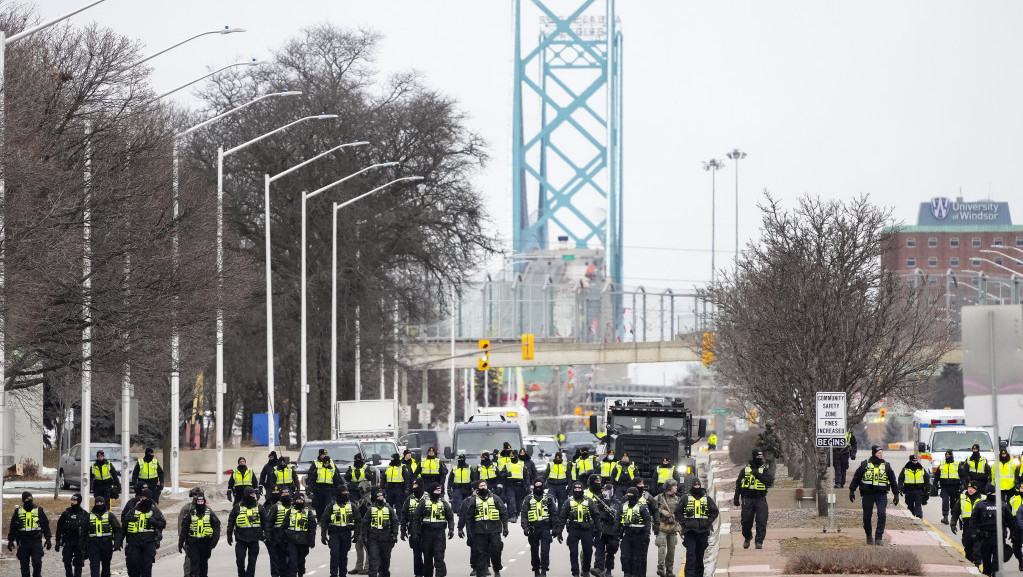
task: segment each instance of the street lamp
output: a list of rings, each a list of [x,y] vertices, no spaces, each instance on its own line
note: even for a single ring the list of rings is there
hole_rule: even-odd
[[[222,298],[223,274],[223,165],[225,157],[296,125],[311,120],[336,119],[336,114],[321,114],[308,116],[298,119],[225,151],[222,145],[218,149],[217,172],[218,191],[217,226],[217,296],[218,302],[216,326],[216,344],[217,348],[216,371],[217,461],[217,484],[221,483],[221,473],[223,469],[223,435],[224,431],[223,404],[224,385],[223,380],[223,351],[224,343]],[[273,415],[269,414],[269,439],[272,450],[273,442]],[[272,374],[272,358],[268,358],[269,374]],[[268,342],[271,334],[272,326],[268,325]],[[267,238],[267,256],[269,256],[269,234]],[[272,381],[268,381],[269,390],[272,391]]]
[[[306,250],[307,213],[306,206],[308,200],[355,177],[372,170],[396,165],[396,162],[385,162],[371,165],[321,188],[309,193],[302,192],[301,205],[301,283],[300,306],[301,313],[300,360],[301,397],[300,406],[301,415],[300,424],[300,443],[305,444],[307,436],[307,395],[308,391],[307,372],[307,318],[306,269],[307,265]],[[270,292],[267,296],[267,309],[270,310]],[[269,261],[267,267],[267,277],[269,281]],[[336,382],[332,380],[332,389],[336,387]],[[269,205],[267,205],[267,215],[269,215]],[[267,218],[268,227],[269,231],[269,218]]]
[[[738,174],[739,160],[745,159],[748,154],[736,148],[725,156],[734,161],[735,171],[735,258],[737,262],[739,254],[739,181]]]
[[[342,203],[333,202],[332,218],[333,222],[332,235],[332,260],[331,277],[332,281],[331,332],[331,406],[332,414],[337,398],[337,270],[337,216],[340,209],[382,190],[399,182],[423,180],[423,176],[410,176],[396,179]],[[345,178],[325,187],[321,191],[339,184],[350,177]],[[336,439],[336,427],[332,420],[332,439]]]
[[[0,30],[0,470],[6,467],[5,460],[6,425],[5,421],[6,403],[6,356],[5,352],[6,310],[5,272],[6,234],[5,180],[6,166],[3,160],[5,153],[5,126],[6,122],[5,109],[5,54],[7,45],[39,32],[107,0],[94,0],[86,5],[9,37],[6,36],[6,31]],[[86,412],[91,410],[83,406],[82,411],[82,440],[84,445],[89,442],[89,427],[85,424],[91,421],[91,415]],[[88,494],[88,475],[85,484],[81,488],[82,492]],[[0,518],[3,517],[3,499],[0,497]],[[0,494],[3,489],[3,475],[0,473]],[[83,463],[89,464],[87,456],[83,455]],[[87,393],[91,396],[91,382]],[[83,383],[83,399],[86,391]]]
[[[173,230],[172,247],[174,268],[176,274],[178,259],[178,235],[177,220],[179,216],[179,147],[181,139],[228,116],[236,113],[256,103],[268,98],[280,96],[302,96],[302,91],[285,91],[267,94],[256,97],[244,104],[237,106],[185,130],[175,135],[173,141]],[[172,493],[177,493],[179,486],[179,429],[178,424],[180,415],[179,336],[175,319],[172,329],[171,356],[172,367],[171,380],[171,485]],[[222,215],[222,194],[218,199],[218,215]],[[122,413],[127,414],[127,400]],[[222,348],[218,348],[218,354],[222,354]],[[127,449],[123,450],[127,455]]]
[[[275,445],[274,430],[274,391],[272,308],[272,295],[270,225],[270,184],[275,181],[313,162],[338,150],[349,147],[365,145],[369,142],[358,141],[337,146],[273,176],[266,173],[264,183],[265,255],[266,308],[267,326],[267,357],[268,361],[267,374],[267,394],[268,408],[267,417],[269,434],[268,438],[269,450],[273,450]],[[301,338],[302,344],[302,389],[306,389],[305,370],[305,296],[305,211],[306,193],[303,191],[302,206],[302,304]],[[304,444],[306,426],[305,394],[302,397],[300,435]]]
[[[714,285],[716,272],[715,261],[716,250],[715,243],[716,209],[716,171],[722,169],[725,165],[722,160],[712,159],[703,163],[704,170],[710,172],[712,176],[712,212],[711,265],[711,284]]]
[[[224,71],[235,67],[244,66],[257,66],[263,64],[255,59],[246,61],[242,61],[227,65],[195,79],[163,93],[145,102],[140,106],[144,107],[201,81],[216,75]]]

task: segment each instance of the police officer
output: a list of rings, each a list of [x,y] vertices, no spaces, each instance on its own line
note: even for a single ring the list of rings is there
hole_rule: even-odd
[[[52,547],[51,535],[49,522],[44,510],[35,504],[31,493],[25,490],[22,494],[22,505],[15,508],[9,526],[7,547],[9,551],[13,550],[16,542],[18,547],[17,557],[20,562],[22,577],[29,577],[31,568],[33,577],[41,577],[41,569],[44,544],[47,551]]]
[[[647,552],[651,535],[652,519],[651,513],[647,505],[640,502],[640,490],[636,487],[630,487],[627,491],[625,500],[621,503],[618,515],[618,533],[621,540],[621,560],[624,573],[631,577],[642,577],[646,575],[646,568]]]
[[[316,541],[317,514],[308,508],[303,494],[299,492],[293,497],[293,506],[288,510],[285,525],[285,538],[287,542],[287,551],[288,563],[287,577],[299,577],[306,574],[306,559],[310,550],[315,547]]]
[[[407,449],[403,452],[402,459],[402,464],[405,469],[404,476],[406,483],[405,493],[407,494],[411,484],[412,480],[420,476],[421,466],[420,462],[413,454],[411,450]],[[406,495],[403,495],[402,499],[399,502],[403,501]]]
[[[871,448],[871,457],[863,461],[855,472],[850,487],[850,501],[855,502],[855,489],[860,488],[863,513],[863,527],[866,534],[867,544],[882,545],[882,539],[886,521],[887,495],[890,489],[893,494],[893,504],[898,505],[899,500],[898,485],[893,485],[894,473],[889,463],[883,459],[883,451],[880,446],[874,444]],[[877,527],[875,533],[871,534],[871,520],[872,510],[876,505],[877,511]]]
[[[62,546],[64,550],[62,556],[66,577],[81,577],[84,564],[84,552],[82,548],[83,543],[81,538],[88,521],[88,514],[80,505],[82,498],[81,494],[75,493],[70,500],[70,506],[62,513],[58,519],[55,532],[56,542],[56,551],[60,553]]]
[[[348,556],[358,528],[357,510],[350,500],[350,494],[347,485],[342,483],[337,487],[333,504],[329,506],[320,520],[321,534],[321,543],[329,547],[330,555],[330,563],[329,567],[330,577],[346,577],[348,570]]]
[[[290,486],[279,487],[275,486],[274,491],[278,496],[264,507],[264,517],[269,521],[266,533],[266,542],[270,564],[271,577],[282,577],[286,575],[288,570],[288,545],[285,533],[289,510],[293,504],[291,495]]]
[[[973,523],[973,513],[982,496],[977,487],[976,483],[971,481],[964,492],[953,503],[951,509],[952,514],[951,525],[951,530],[954,535],[961,529],[962,533],[962,541],[965,557],[976,564],[980,563],[979,549],[975,548],[977,537],[977,531]]]
[[[677,481],[669,479],[654,500],[654,505],[657,510],[659,522],[656,528],[656,536],[655,541],[658,551],[658,564],[657,573],[659,577],[675,577],[674,565],[675,551],[679,532],[678,517],[675,513],[680,504],[684,504],[685,496],[679,494]]]
[[[922,505],[926,505],[928,498],[928,488],[930,484],[930,475],[919,462],[919,457],[915,453],[909,455],[909,461],[899,473],[898,484],[900,491],[905,497],[906,506],[912,514],[918,518],[922,518]]]
[[[844,447],[837,447],[832,449],[832,455],[835,475],[834,488],[843,488],[846,482],[847,472],[850,460],[855,459],[857,450],[857,444],[856,437],[849,432],[845,434],[846,444]]]
[[[507,510],[502,500],[491,493],[486,480],[479,480],[476,493],[468,502],[465,515],[459,520],[459,538],[464,537],[467,528],[474,550],[475,564],[474,571],[477,576],[483,576],[487,570],[488,564],[494,567],[494,577],[499,577],[502,569],[501,555],[503,547],[502,536],[507,537],[509,533]]]
[[[582,447],[579,451],[579,457],[573,461],[572,481],[584,481],[589,475],[597,466],[594,457],[590,455],[588,447]]]
[[[179,519],[190,516],[194,510],[196,498],[200,495],[204,495],[204,491],[198,487],[193,487],[189,492],[189,496],[190,500],[183,505],[179,513]],[[183,555],[183,565],[184,577],[191,577],[192,574],[190,561],[188,555]],[[127,513],[134,505],[132,504],[138,501],[134,498],[122,511],[121,523],[123,528],[127,526]],[[140,488],[139,493],[142,493]]]
[[[134,507],[123,514],[126,545],[125,554],[127,569],[129,577],[151,577],[158,544],[162,537],[162,532],[166,527],[166,520],[159,508],[154,504],[151,498],[151,493],[148,488],[141,490],[138,502]],[[191,571],[195,574],[194,566]],[[202,494],[197,499],[202,498]]]
[[[571,568],[573,577],[578,577],[589,574],[592,564],[593,542],[593,533],[594,525],[591,499],[584,490],[582,482],[576,481],[573,485],[570,498],[560,506],[560,510],[557,521],[556,536],[559,543],[563,542],[563,534],[566,524],[568,529],[568,546],[570,553]],[[582,551],[582,557],[581,574],[580,569],[579,549],[581,545]]]
[[[259,507],[255,489],[251,487],[246,487],[242,498],[236,501],[229,515],[227,530],[227,541],[229,546],[234,545],[238,577],[254,577],[259,550],[259,545],[264,537],[264,530],[272,525],[271,521]]]
[[[117,498],[121,492],[121,485],[119,475],[112,463],[105,459],[104,451],[100,450],[96,453],[95,463],[90,468],[90,485],[92,488],[93,496],[103,496],[109,504],[110,499]]]
[[[998,540],[1004,538],[997,530],[996,505],[996,487],[989,483],[985,489],[986,498],[977,504],[973,513],[974,524],[977,529],[982,573],[991,576],[995,575],[999,567],[1001,561],[998,557]],[[1011,513],[1007,502],[1001,501],[1003,525],[1008,526],[1007,520],[1012,519]],[[1004,551],[1009,551],[1007,544],[1003,543]]]
[[[86,526],[82,543],[85,555],[89,559],[90,573],[91,577],[110,577],[110,567],[113,551],[121,549],[124,537],[117,516],[109,511],[105,499],[97,498],[86,520]]]
[[[629,455],[624,451],[612,475],[611,480],[614,486],[614,499],[619,500],[623,500],[628,488],[633,485],[636,477],[636,470],[635,465],[630,459]]]
[[[531,485],[531,479],[526,466],[517,453],[511,451],[509,459],[504,468],[505,501],[508,507],[508,513],[509,518],[518,518],[518,506],[525,497],[527,488]]]
[[[252,470],[247,467],[247,460],[243,457],[239,457],[237,461],[237,465],[232,472],[228,482],[228,488],[227,496],[229,501],[239,502],[244,496],[247,489],[251,488],[255,489],[257,485],[257,481]]]
[[[675,517],[680,521],[683,547],[686,551],[684,573],[685,577],[702,577],[704,573],[704,557],[708,544],[709,534],[719,513],[716,503],[707,494],[700,481],[697,477],[692,483],[689,492],[677,505]],[[675,576],[671,572],[670,577]]]
[[[1001,447],[999,455],[999,459],[993,463],[991,468],[992,474],[992,482],[997,490],[1002,494],[1002,500],[1006,502],[1013,495],[1017,493],[1016,488],[1016,484],[1019,474],[1019,467],[1015,460],[1010,457],[1006,447]]]
[[[971,455],[962,462],[960,468],[960,477],[967,481],[975,481],[980,490],[992,479],[990,463],[980,453],[980,448],[978,444],[973,444],[971,450]]]
[[[755,545],[757,549],[762,549],[766,533],[769,510],[766,496],[769,488],[773,486],[774,478],[766,466],[764,453],[755,448],[752,453],[752,458],[740,473],[735,484],[735,493],[733,499],[733,506],[740,506],[740,496],[742,508],[741,514],[742,534],[744,539],[743,548],[748,549],[753,538],[753,526],[755,521],[756,526]]]
[[[274,471],[274,484],[281,487],[283,493],[284,486],[288,488],[292,496],[297,495],[300,489],[299,483],[294,469],[290,464],[288,456],[281,456],[278,460],[277,465]]]
[[[400,507],[404,498],[405,488],[405,473],[407,469],[402,464],[398,454],[393,453],[389,464],[384,473],[384,488],[386,501],[393,507]]]
[[[538,470],[529,453],[526,449],[520,449],[519,454],[519,460],[524,463],[527,472],[527,476],[530,481],[523,489],[524,495],[528,495],[529,491],[529,486],[533,480],[537,479],[539,476]]]
[[[713,451],[717,449],[718,438],[716,433],[711,433],[708,438],[708,450]]]
[[[392,549],[398,538],[399,522],[393,508],[385,501],[383,491],[378,487],[373,487],[371,494],[371,502],[362,520],[364,534],[369,557],[369,577],[390,577],[390,566]]]
[[[564,462],[563,454],[559,451],[554,456],[553,461],[549,463],[546,475],[545,483],[547,490],[551,495],[557,506],[564,502],[567,497],[570,472],[568,464]]]
[[[1008,499],[1010,511],[1012,518],[1007,521],[1003,520],[1004,525],[1010,529],[1010,537],[1012,544],[1012,553],[1017,559],[1019,563],[1019,570],[1023,572],[1023,497],[1017,492]]]
[[[465,454],[459,454],[456,461],[456,466],[449,472],[447,482],[447,490],[448,494],[451,499],[451,505],[457,509],[473,491],[471,486],[473,473],[472,469],[467,463]]]
[[[534,577],[545,577],[550,565],[549,553],[554,531],[552,512],[557,510],[557,505],[554,499],[544,487],[543,481],[539,479],[533,482],[531,493],[522,501],[520,508],[520,523],[530,546],[530,553],[531,565]]]
[[[138,459],[132,472],[130,481],[132,487],[137,487],[142,483],[146,484],[153,492],[153,499],[154,503],[159,504],[160,497],[164,486],[164,472],[158,461],[155,457],[154,450],[150,447],[146,447],[143,459]]]
[[[604,458],[599,461],[599,473],[602,478],[608,479],[612,477],[613,473],[617,467],[618,463],[612,450],[610,450],[605,454]]]
[[[270,495],[272,488],[275,484],[275,470],[277,465],[278,459],[276,451],[270,451],[267,462],[263,467],[259,475],[258,484],[264,488],[266,502],[269,503],[270,499]]]
[[[781,437],[776,429],[776,425],[774,421],[767,421],[766,426],[766,430],[759,434],[757,440],[757,448],[763,452],[766,469],[773,479],[775,475],[776,460],[784,458]]]
[[[193,577],[209,577],[208,562],[213,550],[219,542],[221,526],[218,516],[207,505],[205,495],[198,495],[195,500],[195,506],[190,516],[179,519],[178,532],[178,553],[185,552],[189,558]]]
[[[434,482],[439,484],[444,482],[447,472],[447,468],[443,461],[437,455],[435,447],[430,447],[427,452],[427,456],[422,461],[421,465],[422,467],[420,475],[424,484]]]
[[[320,448],[317,460],[313,461],[306,473],[306,487],[312,498],[312,507],[317,516],[322,516],[324,511],[329,504],[338,484],[343,480],[338,472],[333,460],[325,448]]]
[[[423,557],[423,577],[446,577],[447,571],[445,561],[446,541],[454,537],[454,514],[452,506],[444,500],[440,484],[436,482],[429,482],[426,487],[428,498],[421,500],[414,511],[411,526],[412,531],[419,534]]]
[[[353,460],[353,463],[346,472],[343,480],[348,484],[351,495],[352,501],[367,500],[370,498],[370,491],[372,486],[376,484],[376,470],[365,462],[364,457],[360,454],[356,454]]]
[[[946,450],[944,460],[940,464],[933,478],[935,493],[941,496],[942,506],[942,524],[949,524],[948,518],[950,507],[950,503],[957,500],[962,489],[961,481],[959,472],[960,466],[955,460],[952,450]]]
[[[611,572],[614,568],[614,559],[620,544],[618,532],[618,506],[614,497],[615,487],[608,483],[603,486],[597,498],[593,500],[596,526],[594,533],[594,567],[591,573],[598,572],[600,577],[610,577]]]
[[[404,503],[398,511],[401,529],[400,534],[403,541],[408,540],[409,536],[408,531],[415,510],[421,502],[425,499],[424,494],[425,492],[423,480],[419,478],[412,481],[412,491]],[[416,533],[412,537],[409,543],[413,556],[413,573],[415,577],[422,577],[423,573],[423,555],[420,538],[420,534]]]
[[[660,465],[655,470],[656,478],[655,487],[663,487],[667,481],[673,479],[677,481],[681,480],[681,475],[677,472],[677,467],[671,463],[668,456],[663,457]]]

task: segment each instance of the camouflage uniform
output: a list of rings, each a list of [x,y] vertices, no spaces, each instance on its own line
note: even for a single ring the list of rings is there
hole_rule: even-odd
[[[769,421],[766,425],[767,429],[759,434],[756,445],[758,449],[764,453],[764,460],[767,470],[766,472],[773,477],[775,476],[776,460],[784,458],[781,439],[776,429],[775,422]]]

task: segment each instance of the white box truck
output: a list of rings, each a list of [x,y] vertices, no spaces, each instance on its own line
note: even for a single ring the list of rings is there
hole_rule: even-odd
[[[336,403],[334,419],[339,438],[386,438],[396,442],[398,427],[398,407],[397,400],[384,400],[340,401]]]

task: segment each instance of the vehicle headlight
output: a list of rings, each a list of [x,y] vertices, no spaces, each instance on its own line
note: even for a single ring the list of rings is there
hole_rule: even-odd
[[[690,467],[686,465],[678,465],[676,468],[677,472],[681,474],[690,474],[691,472],[691,467]]]

